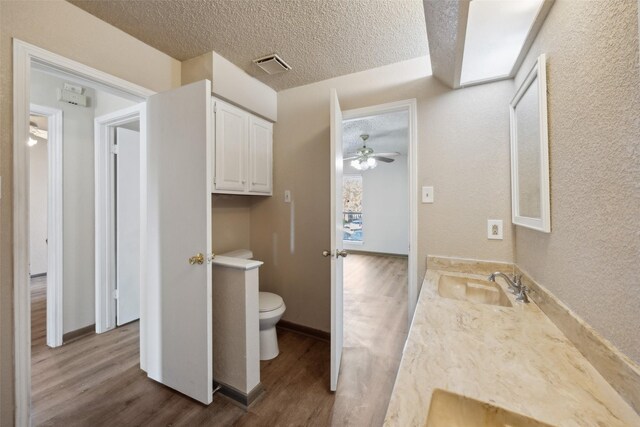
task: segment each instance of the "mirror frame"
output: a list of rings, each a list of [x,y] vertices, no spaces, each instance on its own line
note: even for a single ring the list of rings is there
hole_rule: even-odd
[[[541,54],[518,89],[510,104],[511,179],[512,197],[512,220],[513,224],[547,233],[551,233],[550,190],[549,157],[547,98],[546,54]],[[540,146],[540,176],[541,218],[533,218],[520,215],[519,210],[518,156],[517,123],[516,108],[519,102],[532,84],[537,79],[538,81],[538,103]]]

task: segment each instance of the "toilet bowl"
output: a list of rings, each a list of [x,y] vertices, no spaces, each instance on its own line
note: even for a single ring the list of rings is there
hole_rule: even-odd
[[[281,297],[275,294],[267,292],[259,292],[259,312],[260,360],[270,360],[278,356],[279,352],[276,329],[275,327],[285,311],[286,307]]]
[[[270,360],[278,356],[279,352],[276,329],[276,325],[284,313],[286,309],[283,299],[277,294],[266,292],[259,292],[259,328],[260,350],[260,360]],[[241,249],[221,254],[219,255],[224,256],[248,259],[252,259],[253,255],[252,251],[245,249]]]

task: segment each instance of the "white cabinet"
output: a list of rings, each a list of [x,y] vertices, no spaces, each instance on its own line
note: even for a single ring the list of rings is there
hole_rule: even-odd
[[[215,162],[214,192],[219,191],[246,191],[246,163],[249,116],[245,111],[223,102],[214,99],[215,104],[214,108],[215,122],[214,150]]]
[[[213,98],[215,119],[214,146],[214,193],[257,195],[272,195],[272,123],[257,117],[241,109],[220,100]]]
[[[272,194],[272,124],[256,117],[250,117],[249,122],[249,152],[248,156],[249,162],[249,192]]]

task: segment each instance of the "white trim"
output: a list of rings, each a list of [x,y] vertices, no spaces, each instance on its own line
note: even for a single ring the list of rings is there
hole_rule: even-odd
[[[47,153],[48,161],[48,184],[47,221],[48,227],[47,236],[48,246],[47,255],[48,261],[47,270],[46,323],[46,342],[49,347],[58,347],[62,345],[63,331],[63,261],[64,257],[63,248],[63,111],[60,109],[37,105],[32,103],[30,107],[30,113],[47,117],[48,123]]]
[[[14,243],[13,249],[14,311],[14,321],[15,417],[15,426],[31,426],[30,410],[31,400],[31,321],[30,317],[31,311],[29,273],[29,167],[27,145],[29,122],[29,107],[30,57],[28,50],[14,40],[13,65],[13,113],[14,117],[13,128],[14,143],[13,148],[13,233]]]
[[[143,147],[146,143],[146,106],[143,102],[136,105],[101,116],[94,119],[94,154],[95,194],[95,315],[96,333],[103,333],[116,327],[116,307],[114,293],[116,289],[115,266],[115,206],[114,157],[111,150],[113,144],[116,127],[139,121],[140,125],[140,149],[141,155],[147,151]],[[140,218],[141,229],[146,228],[146,215]],[[140,168],[140,178],[146,175],[146,170]],[[140,197],[140,204],[141,212],[143,207],[145,198]],[[143,240],[140,240],[142,257]]]
[[[31,424],[30,404],[31,400],[31,314],[29,280],[29,237],[28,216],[29,204],[28,195],[29,177],[28,158],[26,142],[28,137],[30,105],[30,79],[32,62],[54,68],[108,86],[137,97],[142,101],[154,93],[147,89],[38,47],[14,38],[13,43],[13,199],[13,234],[14,328],[14,365],[15,425],[26,426]]]
[[[417,103],[416,99],[411,99],[344,111],[343,112],[343,122],[383,114],[405,110],[409,112],[409,151],[408,155],[409,171],[409,243],[408,266],[408,323],[411,324],[418,297],[418,226],[418,193],[417,180],[418,164]]]
[[[512,196],[512,224],[548,233],[551,232],[550,189],[549,162],[548,118],[547,113],[546,54],[541,54],[521,85],[509,105],[510,113],[511,182]],[[538,80],[538,110],[540,157],[540,199],[541,218],[533,218],[520,215],[519,208],[518,153],[516,107],[521,99],[536,79]]]

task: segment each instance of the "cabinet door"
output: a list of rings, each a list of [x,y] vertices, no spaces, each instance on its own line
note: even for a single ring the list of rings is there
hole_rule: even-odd
[[[272,194],[272,130],[273,124],[251,115],[249,122],[250,122],[249,151],[249,192]]]
[[[242,110],[216,99],[214,108],[215,114],[215,190],[232,191],[246,191],[246,156],[248,141],[248,113]]]

